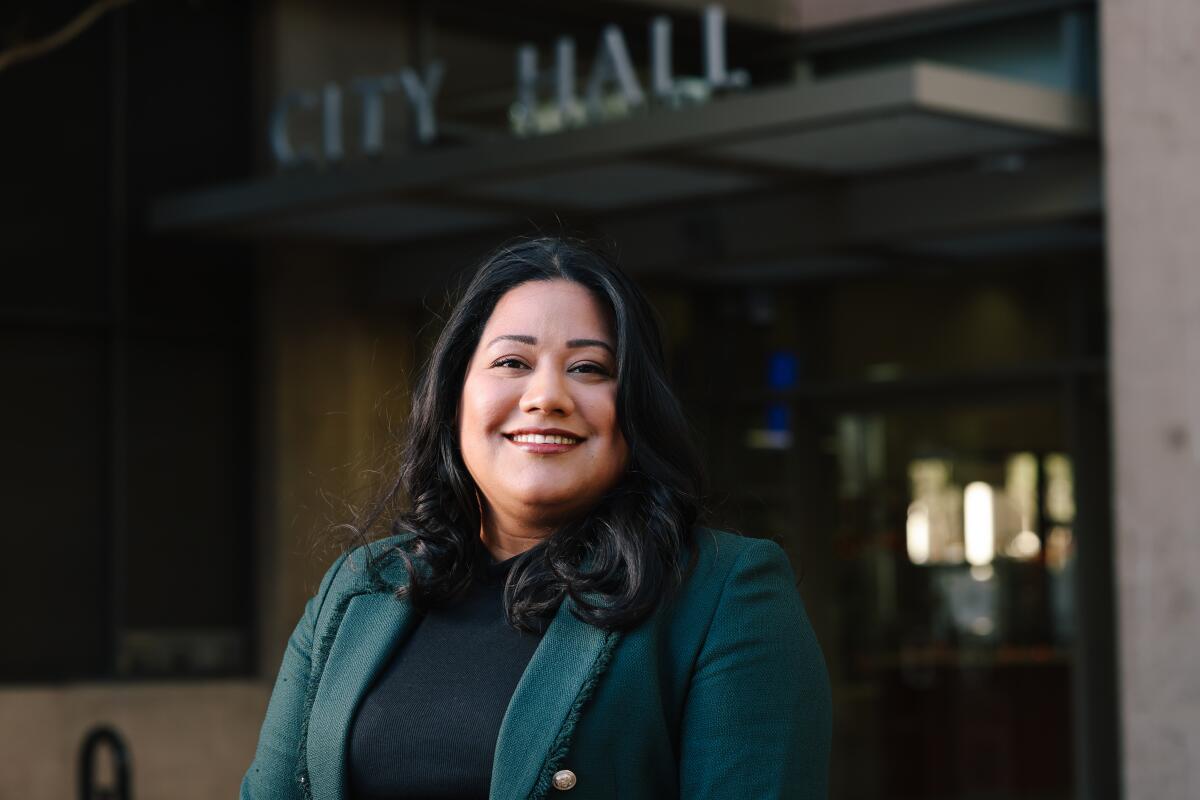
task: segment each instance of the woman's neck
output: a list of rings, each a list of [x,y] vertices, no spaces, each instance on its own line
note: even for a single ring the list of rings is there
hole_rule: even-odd
[[[502,561],[522,553],[534,547],[553,533],[558,525],[543,520],[538,521],[511,519],[485,508],[481,516],[480,538],[484,545],[495,560]]]

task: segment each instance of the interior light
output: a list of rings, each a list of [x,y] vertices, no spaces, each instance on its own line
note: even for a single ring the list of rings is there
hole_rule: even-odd
[[[906,539],[907,551],[910,561],[915,564],[924,564],[929,561],[931,544],[930,521],[929,511],[925,503],[914,503],[909,507],[906,525]]]
[[[1074,498],[1073,472],[1071,459],[1066,454],[1053,453],[1046,456],[1043,463],[1046,476],[1045,502],[1048,515],[1057,523],[1068,524],[1074,520],[1076,512]]]
[[[1041,541],[1035,532],[1028,530],[1023,530],[1016,535],[1005,549],[1005,553],[1009,556],[1021,560],[1031,560],[1037,557],[1041,550]]]
[[[971,576],[975,581],[983,583],[989,581],[994,575],[994,566],[990,565],[972,566],[969,571]]]
[[[964,491],[964,533],[965,555],[967,562],[974,566],[983,566],[991,563],[994,556],[994,507],[992,487],[985,482],[974,482],[967,485]]]
[[[1038,458],[1033,452],[1019,452],[1011,455],[1006,461],[1006,474],[1004,492],[1015,505],[1019,516],[1018,531],[1034,530],[1038,525]]]

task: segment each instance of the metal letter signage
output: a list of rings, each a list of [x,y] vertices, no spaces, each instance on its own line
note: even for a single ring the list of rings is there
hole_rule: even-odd
[[[548,82],[554,89],[555,104],[544,112],[555,117],[561,126],[581,124],[586,120],[586,115],[576,95],[575,86],[575,41],[567,36],[556,40],[554,70],[548,74],[539,73],[537,48],[531,45],[524,45],[518,48],[516,61],[517,99],[510,111],[510,121],[515,128],[525,123],[525,119],[515,120],[511,114],[523,114],[538,107],[538,89]]]
[[[718,6],[708,6],[702,15],[704,51],[705,79],[712,88],[745,88],[749,83],[749,75],[743,70],[729,72],[726,65],[725,11]]]
[[[401,70],[400,81],[414,113],[416,121],[415,138],[421,144],[431,143],[436,137],[437,133],[433,102],[441,85],[444,74],[444,66],[439,60],[429,64],[425,69],[423,78],[411,69]]]
[[[552,73],[544,74],[538,71],[538,54],[535,45],[523,45],[517,52],[517,98],[509,110],[510,128],[519,135],[546,134],[605,120],[624,117],[650,105],[630,58],[625,38],[618,27],[610,25],[603,28],[587,84],[586,103],[581,104],[575,95],[575,43],[567,37],[557,40],[555,67]],[[701,15],[704,77],[675,78],[673,70],[672,53],[672,25],[669,18],[661,16],[651,20],[649,32],[650,68],[650,91],[655,104],[670,108],[707,101],[715,92],[742,89],[749,86],[749,75],[743,70],[728,70],[726,57],[725,14],[721,7],[714,5],[705,8]],[[549,83],[554,88],[554,102],[539,103],[538,91]]]
[[[288,165],[314,161],[313,151],[306,149],[298,151],[293,147],[288,132],[288,122],[289,112],[294,108],[305,110],[315,109],[318,104],[317,96],[311,92],[288,92],[277,102],[271,114],[268,126],[272,153],[279,164]]]
[[[546,134],[622,117],[653,107],[674,108],[708,101],[715,93],[748,88],[750,76],[743,70],[729,70],[726,57],[725,14],[721,6],[711,5],[702,10],[703,76],[675,77],[672,55],[672,22],[665,15],[652,19],[649,30],[649,96],[638,77],[623,32],[613,24],[602,29],[581,102],[576,89],[576,44],[569,36],[555,41],[553,68],[543,72],[539,67],[539,54],[535,45],[522,45],[516,52],[516,98],[509,109],[510,128],[518,135]],[[283,167],[318,163],[330,166],[345,159],[343,88],[331,81],[317,91],[297,91],[284,94],[273,108],[268,125],[270,148],[277,163]],[[386,141],[385,100],[390,94],[402,93],[412,113],[411,141],[419,145],[431,144],[437,137],[435,102],[445,74],[444,63],[435,60],[419,71],[409,67],[392,74],[356,78],[349,83],[361,111],[359,153],[368,157],[381,156]],[[292,141],[289,124],[294,114],[315,114],[313,130],[317,131],[321,141],[297,148]],[[542,102],[539,95],[548,88],[552,90],[550,102]]]
[[[436,139],[437,129],[434,103],[444,75],[444,64],[437,60],[425,66],[422,75],[410,67],[393,74],[358,78],[349,83],[360,99],[362,117],[360,150],[366,156],[382,155],[385,134],[384,99],[389,93],[402,92],[409,106],[414,120],[413,137],[417,144],[428,144]],[[329,165],[339,162],[346,156],[343,138],[343,92],[338,84],[331,82],[323,86],[319,99],[315,93],[304,91],[285,94],[276,104],[268,123],[272,155],[280,166],[287,167],[316,162],[313,148],[295,149],[289,134],[290,115],[294,110],[311,111],[320,110],[321,152],[324,164]]]
[[[600,38],[599,48],[592,68],[587,91],[587,107],[590,114],[600,117],[605,112],[606,88],[611,83],[615,83],[620,99],[628,110],[646,104],[645,95],[639,83],[623,36],[619,28],[610,24],[604,28]]]
[[[378,76],[354,79],[352,86],[361,97],[362,117],[361,122],[362,140],[361,145],[363,153],[368,156],[376,156],[382,154],[384,141],[384,96],[397,88],[396,76]]]

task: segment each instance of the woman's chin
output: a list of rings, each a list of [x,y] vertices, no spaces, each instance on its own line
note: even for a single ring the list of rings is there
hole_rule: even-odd
[[[581,502],[579,487],[539,487],[521,493],[520,502],[531,516],[539,516],[555,520],[568,517],[586,508],[588,504]]]

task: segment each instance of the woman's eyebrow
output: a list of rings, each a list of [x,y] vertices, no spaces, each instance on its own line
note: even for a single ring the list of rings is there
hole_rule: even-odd
[[[504,334],[496,337],[487,343],[489,348],[497,342],[508,340],[530,345],[535,345],[537,341],[536,337],[528,335],[510,334]]]
[[[615,352],[613,348],[608,342],[597,339],[581,338],[568,340],[566,344],[570,348],[577,348],[593,346],[603,348],[615,357]],[[514,341],[525,344],[532,345],[537,345],[537,338],[529,335],[511,334],[504,334],[494,338],[486,344],[489,348],[499,341]]]
[[[606,350],[615,357],[615,352],[611,345],[601,339],[576,339],[568,340],[567,345],[570,348],[576,348],[593,346],[602,348]]]

